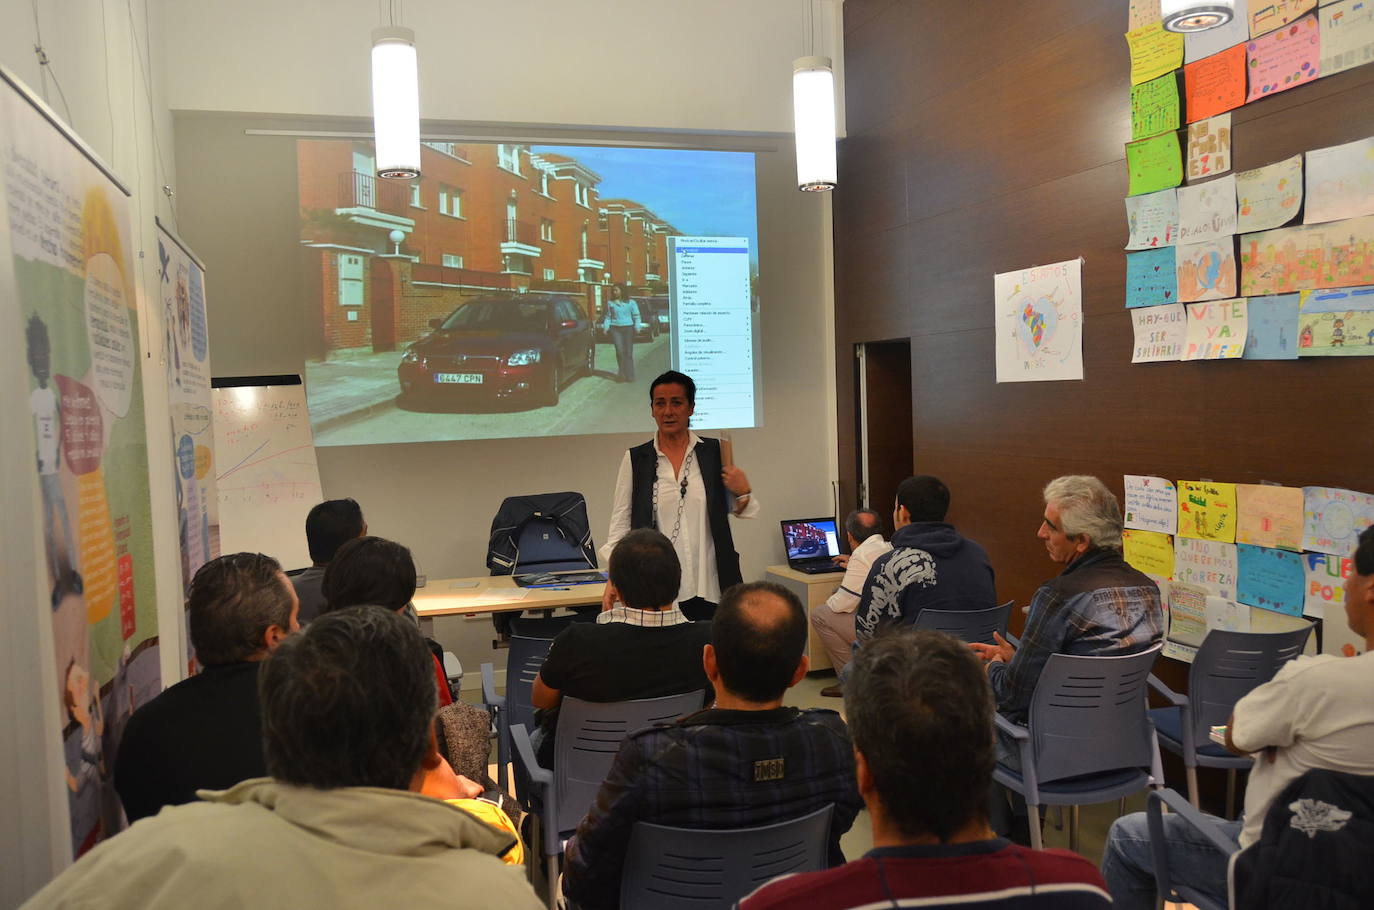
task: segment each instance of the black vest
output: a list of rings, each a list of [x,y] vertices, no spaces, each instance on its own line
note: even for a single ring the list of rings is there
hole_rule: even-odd
[[[738,555],[734,547],[729,521],[728,493],[721,479],[722,463],[719,439],[702,438],[695,448],[695,461],[705,488],[709,525],[713,539],[719,588],[722,592],[742,581]],[[671,531],[657,526],[653,512],[653,486],[656,480],[657,458],[654,440],[629,449],[632,471],[631,528],[654,528],[666,534]]]

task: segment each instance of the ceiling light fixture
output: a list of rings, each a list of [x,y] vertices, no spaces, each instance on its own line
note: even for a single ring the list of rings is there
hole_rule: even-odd
[[[1198,32],[1221,26],[1231,21],[1234,16],[1234,0],[1160,0],[1163,29],[1170,31],[1184,33]]]
[[[418,71],[414,32],[410,29],[392,24],[374,30],[372,34],[372,92],[377,171],[378,177],[412,179],[420,175],[419,107],[418,98]]]

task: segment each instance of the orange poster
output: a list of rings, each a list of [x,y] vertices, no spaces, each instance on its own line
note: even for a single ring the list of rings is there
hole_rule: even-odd
[[[1186,122],[1193,123],[1240,107],[1246,101],[1246,46],[1242,44],[1186,65],[1184,69],[1186,108]]]

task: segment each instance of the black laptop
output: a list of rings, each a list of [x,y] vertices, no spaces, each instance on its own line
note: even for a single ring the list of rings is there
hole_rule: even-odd
[[[781,527],[789,568],[808,574],[818,574],[830,572],[843,572],[843,568],[835,564],[834,557],[841,553],[836,519],[832,517],[782,520]]]

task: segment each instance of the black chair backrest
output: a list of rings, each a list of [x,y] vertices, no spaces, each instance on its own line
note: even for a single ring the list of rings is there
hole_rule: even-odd
[[[1253,689],[1271,680],[1282,666],[1302,653],[1315,624],[1310,623],[1299,629],[1276,633],[1262,633],[1215,630],[1209,631],[1199,648],[1189,672],[1189,694],[1195,742],[1207,743],[1211,726],[1226,723],[1236,703]]]
[[[1008,601],[1004,604],[982,610],[962,611],[952,611],[925,609],[918,614],[914,624],[915,628],[938,630],[966,642],[994,643],[993,632],[1006,636],[1010,613],[1015,601]]]

